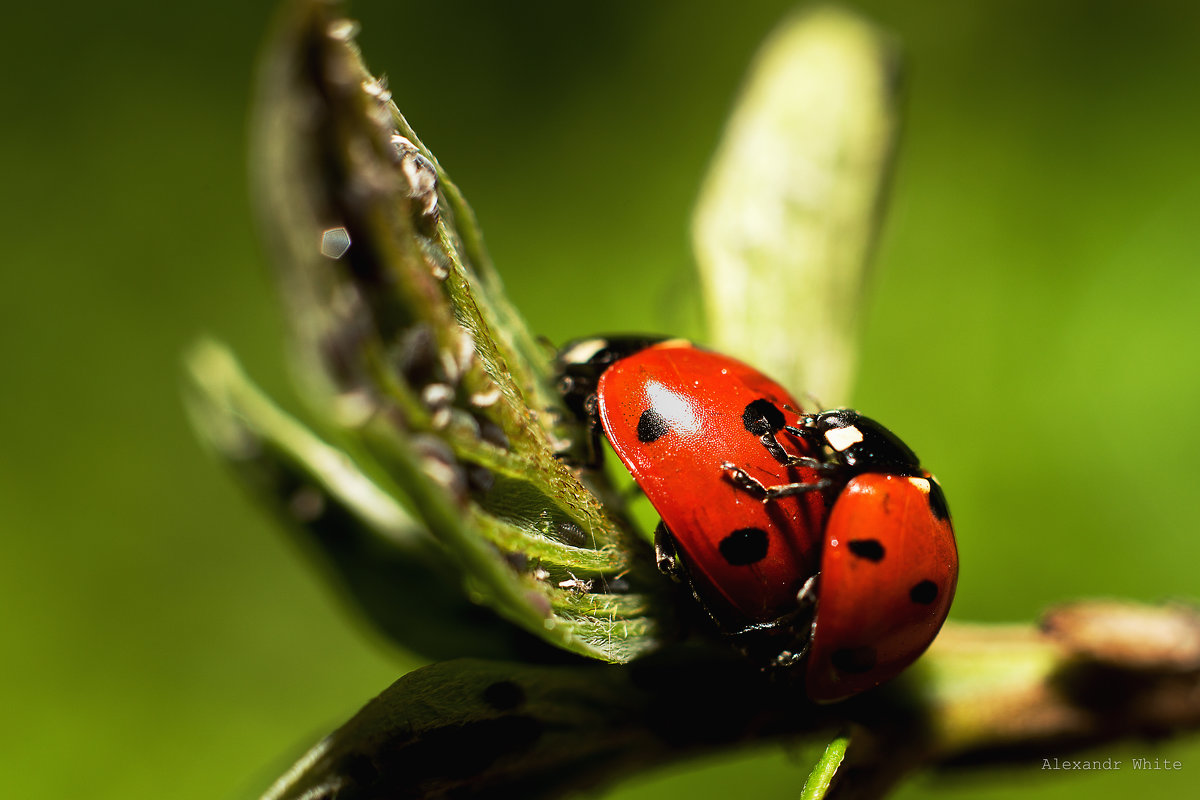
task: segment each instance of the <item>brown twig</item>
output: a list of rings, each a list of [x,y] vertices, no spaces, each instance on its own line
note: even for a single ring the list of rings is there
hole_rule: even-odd
[[[1200,618],[1190,607],[1081,602],[1052,611],[1041,626],[950,625],[912,671],[889,685],[839,705],[814,706],[787,682],[763,676],[737,660],[702,651],[675,651],[622,666],[583,664],[551,666],[464,660],[433,665],[403,677],[315,749],[265,797],[272,799],[356,796],[419,797],[555,797],[571,791],[608,785],[635,771],[720,748],[757,741],[811,739],[850,729],[850,745],[830,796],[856,800],[883,796],[902,778],[924,767],[965,769],[985,764],[1040,765],[1044,757],[1067,755],[1105,742],[1170,735],[1200,727],[1200,659],[1193,643],[1200,634]]]

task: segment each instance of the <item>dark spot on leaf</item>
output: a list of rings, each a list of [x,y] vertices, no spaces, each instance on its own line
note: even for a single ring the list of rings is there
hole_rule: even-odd
[[[775,433],[785,428],[786,422],[783,412],[767,399],[758,399],[748,404],[745,408],[743,414],[743,423],[746,430],[756,436]]]
[[[769,541],[767,532],[758,528],[751,527],[735,530],[719,542],[719,551],[728,563],[735,566],[746,566],[756,563],[765,557],[768,551]]]
[[[885,555],[885,550],[881,543],[876,539],[857,539],[855,540],[850,540],[848,544],[850,551],[856,556],[876,563],[881,561]]]
[[[644,443],[652,443],[669,432],[669,427],[666,419],[658,412],[653,409],[647,409],[641,414],[637,427],[637,438]]]
[[[937,584],[930,580],[926,579],[921,581],[913,586],[910,590],[909,595],[912,602],[925,605],[932,603],[937,597],[939,592]]]
[[[490,685],[484,690],[483,697],[484,701],[496,711],[512,711],[525,703],[525,692],[517,683],[510,681],[499,681]]]
[[[876,666],[877,656],[874,648],[866,645],[861,647],[842,648],[837,650],[832,654],[831,661],[834,667],[840,672],[851,674],[860,674],[870,671]]]

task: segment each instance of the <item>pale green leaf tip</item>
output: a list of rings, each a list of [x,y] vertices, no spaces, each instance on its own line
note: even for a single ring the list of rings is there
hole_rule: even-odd
[[[205,338],[194,344],[185,355],[186,376],[185,401],[194,426],[224,459],[235,460],[251,456],[256,449],[254,439],[266,440],[297,465],[343,506],[382,535],[402,539],[412,537],[415,521],[396,499],[397,489],[378,486],[378,477],[368,477],[349,455],[323,441],[301,423],[281,410],[247,375],[231,350],[217,340]]]
[[[862,18],[837,8],[827,7],[795,13],[781,24],[762,47],[753,64],[703,186],[693,220],[693,241],[704,290],[711,342],[716,348],[745,358],[798,393],[810,393],[829,406],[848,400],[856,358],[856,324],[864,280],[877,229],[896,127],[895,91],[896,55],[890,40]]]

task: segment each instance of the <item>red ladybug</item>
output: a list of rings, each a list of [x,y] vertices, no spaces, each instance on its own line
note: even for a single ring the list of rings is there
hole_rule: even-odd
[[[786,432],[824,451],[824,474],[835,497],[824,530],[820,585],[806,671],[807,693],[816,701],[831,702],[868,689],[900,673],[928,647],[944,622],[955,592],[959,567],[956,544],[945,495],[934,477],[922,468],[915,453],[884,426],[848,408],[804,416],[801,427],[787,426]],[[804,484],[765,485],[732,462],[724,465],[733,481],[768,501],[798,493],[807,495],[812,489]]]
[[[794,663],[806,654],[806,689],[814,701],[830,702],[863,691],[896,675],[925,650],[945,620],[957,581],[957,552],[944,494],[913,452],[883,426],[846,408],[808,415],[781,386],[747,365],[682,341],[626,338],[581,340],[565,348],[559,358],[567,406],[596,424],[663,519],[656,533],[660,568],[687,581],[697,599],[724,632],[768,643],[777,664]]]
[[[787,425],[785,407],[798,408],[796,401],[777,383],[737,360],[693,347],[682,340],[617,339],[580,341],[563,349],[564,393],[569,406],[595,421],[662,519],[655,536],[660,568],[688,580],[696,597],[725,633],[777,628],[803,614],[805,606],[796,599],[818,570],[825,505],[821,491],[798,491],[769,504],[728,479],[722,464],[732,459],[761,481],[818,482],[815,465],[784,466],[791,459],[775,438]],[[809,453],[809,444],[799,440],[794,446],[803,456]]]

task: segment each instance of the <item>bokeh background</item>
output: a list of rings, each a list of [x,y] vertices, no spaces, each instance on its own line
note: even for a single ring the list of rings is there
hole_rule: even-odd
[[[268,390],[288,398],[279,313],[247,206],[245,144],[252,68],[271,5],[217,0],[199,5],[117,0],[6,8],[3,84],[4,269],[0,273],[0,519],[5,541],[0,566],[1,775],[6,797],[235,798],[258,793],[299,753],[417,661],[372,636],[335,601],[308,562],[193,440],[179,403],[180,352],[205,331],[229,340]],[[963,570],[954,618],[985,621],[1032,620],[1045,606],[1074,597],[1199,598],[1196,486],[1200,485],[1200,149],[1200,5],[1016,0],[926,4],[865,0],[857,5],[901,38],[909,59],[903,140],[864,328],[861,374],[853,402],[901,432],[940,476],[957,515]],[[536,330],[553,339],[628,328],[699,334],[687,236],[690,206],[755,44],[792,5],[768,0],[739,3],[403,3],[362,0],[353,6],[370,66],[388,73],[399,105],[473,201],[512,296]],[[1193,796],[1200,790],[1200,739],[1104,748],[1095,757],[1167,756],[1184,762],[1182,772],[1044,773],[1037,768],[913,782],[899,796],[935,798]],[[796,796],[805,771],[792,755],[762,750],[683,766],[632,781],[611,798]]]

